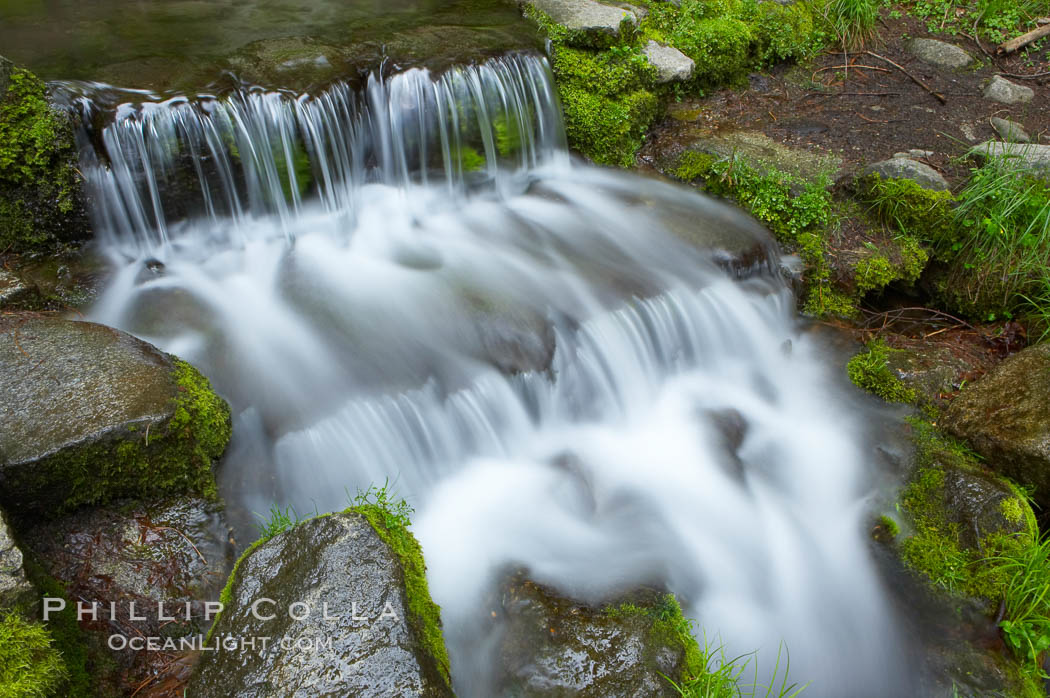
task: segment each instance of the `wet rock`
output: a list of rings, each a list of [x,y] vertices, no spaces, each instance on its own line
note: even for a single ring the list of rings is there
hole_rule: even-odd
[[[1005,104],[1018,104],[1031,102],[1035,94],[1033,88],[1013,83],[1000,76],[996,75],[986,87],[983,93],[985,99]]]
[[[205,600],[215,598],[233,562],[234,552],[221,511],[214,503],[192,497],[147,505],[132,503],[120,508],[91,509],[25,529],[24,542],[46,574],[62,583],[71,601],[81,601],[87,609],[97,602],[95,617],[85,614],[79,624],[87,643],[110,658],[109,676],[96,678],[123,684],[129,693],[145,681],[155,684],[176,680],[185,667],[174,659],[187,651],[137,651],[110,640],[111,636],[171,639],[202,635],[207,629]]]
[[[682,618],[672,596],[649,590],[639,591],[600,605],[590,605],[561,597],[552,590],[518,576],[506,583],[502,595],[502,612],[505,625],[499,648],[499,663],[494,694],[498,696],[626,698],[638,696],[679,696],[666,676],[679,683],[688,672],[686,645],[695,641],[678,633],[671,618]]]
[[[986,535],[999,533],[1010,534],[1029,532],[1026,520],[1022,517],[1011,521],[1003,514],[1003,504],[1016,498],[1016,492],[1000,478],[988,473],[951,468],[946,468],[943,480],[943,505],[949,521],[959,525],[959,541],[962,548],[979,549],[979,543]]]
[[[6,609],[18,606],[27,607],[35,600],[35,593],[33,587],[27,580],[23,566],[23,557],[22,552],[16,545],[10,525],[5,513],[0,509],[0,609]]]
[[[893,155],[893,158],[910,158],[915,160],[928,159],[934,156],[935,152],[930,150],[916,149],[909,149],[911,150],[898,152]]]
[[[1030,137],[1024,129],[1022,125],[1015,122],[997,117],[991,117],[990,122],[993,128],[999,136],[1005,141],[1016,143],[1031,143]]]
[[[886,179],[911,179],[924,188],[935,191],[944,191],[950,188],[948,183],[942,175],[930,166],[907,157],[894,157],[890,159],[872,164],[862,170],[862,177],[875,173]]]
[[[1036,498],[1045,509],[1050,503],[1050,409],[1050,345],[1045,344],[1029,348],[1008,358],[978,381],[966,387],[953,401],[942,422],[948,431],[965,440],[984,457],[990,467],[1022,484],[1036,487]]]
[[[1026,167],[1035,170],[1050,171],[1050,145],[1019,143],[1010,143],[999,141],[987,141],[971,149],[971,154],[980,158],[995,157],[1004,157],[1015,158]]]
[[[649,39],[643,50],[644,54],[649,62],[656,70],[657,74],[656,83],[663,84],[672,82],[689,80],[692,76],[695,68],[695,62],[690,58],[677,49]]]
[[[123,332],[97,324],[30,314],[10,314],[0,317],[0,392],[6,397],[0,405],[0,501],[14,513],[53,516],[84,504],[104,502],[123,497],[155,497],[173,493],[195,493],[214,497],[215,485],[210,465],[221,455],[230,436],[230,409],[193,367]]]
[[[437,611],[426,590],[418,545],[407,531],[382,529],[408,556],[402,557],[360,512],[352,511],[308,520],[249,551],[236,566],[229,587],[229,601],[212,631],[213,639],[269,637],[273,643],[254,651],[226,650],[204,653],[186,694],[203,698],[211,696],[451,696],[447,660],[437,621]],[[281,649],[281,637],[293,647],[311,645],[324,649],[307,650]],[[252,608],[259,599],[273,599],[271,604]],[[417,614],[425,607],[429,620]]]
[[[599,3],[592,0],[528,0],[524,4],[547,15],[551,20],[569,31],[569,42],[576,45],[600,47],[607,46],[620,37],[623,27],[632,28],[637,25],[637,16],[628,10]]]
[[[931,343],[918,349],[898,349],[887,353],[887,365],[895,376],[901,380],[907,388],[914,390],[920,401],[940,407],[947,406],[949,398],[965,383],[967,376],[976,369],[984,367],[975,365],[973,357],[960,356],[951,346],[939,345]]]
[[[22,304],[33,299],[34,295],[34,291],[17,276],[4,270],[0,270],[0,308],[11,308],[18,307]]]
[[[713,134],[696,139],[686,145],[687,149],[722,157],[739,156],[750,165],[762,171],[774,168],[811,180],[823,174],[834,178],[841,167],[841,158],[828,154],[816,153],[811,150],[793,148],[777,142],[760,132],[748,131],[736,131]]]
[[[954,69],[960,69],[968,67],[973,61],[973,57],[960,47],[941,41],[932,39],[916,38],[908,42],[906,48],[910,53],[928,64],[943,68]]]

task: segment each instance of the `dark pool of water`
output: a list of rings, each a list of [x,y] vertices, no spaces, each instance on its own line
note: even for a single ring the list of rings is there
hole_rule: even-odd
[[[520,17],[515,3],[501,0],[0,0],[0,54],[32,69],[46,80],[94,80],[128,87],[167,90],[207,89],[231,80],[231,73],[244,81],[275,87],[307,89],[317,83],[368,69],[385,57],[399,63],[428,65],[473,60],[497,52],[534,46],[534,33]]]

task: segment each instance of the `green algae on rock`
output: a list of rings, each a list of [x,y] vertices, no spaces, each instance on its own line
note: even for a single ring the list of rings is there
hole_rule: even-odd
[[[237,563],[222,597],[225,606],[208,638],[264,636],[292,638],[293,642],[325,642],[324,651],[255,653],[235,651],[208,653],[198,666],[189,688],[193,696],[224,696],[265,687],[287,695],[309,684],[311,693],[371,696],[403,695],[452,696],[447,653],[441,633],[439,611],[427,591],[421,548],[404,525],[392,524],[380,504],[367,504],[292,524],[285,530],[250,547]],[[254,601],[260,598],[274,599],[279,613],[269,619],[252,612]],[[284,611],[297,602],[311,610],[297,618]]]
[[[208,382],[196,369],[144,342],[112,328],[50,316],[10,314],[0,320],[0,386],[10,399],[0,406],[0,501],[17,514],[52,517],[82,505],[103,503],[120,498],[156,498],[168,494],[192,493],[211,498],[217,496],[211,463],[222,455],[230,436],[230,407],[212,391]]]
[[[77,169],[77,154],[70,118],[50,105],[44,84],[34,75],[0,56],[0,253],[49,250],[62,243],[86,239],[90,234],[81,191],[81,178]]]
[[[916,392],[903,384],[900,379],[890,368],[889,361],[892,350],[882,340],[874,340],[867,345],[867,350],[852,357],[847,364],[847,373],[851,381],[860,388],[890,402],[913,403],[916,398]]]

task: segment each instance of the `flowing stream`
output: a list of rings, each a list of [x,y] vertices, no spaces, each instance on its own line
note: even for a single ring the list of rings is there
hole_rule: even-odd
[[[782,641],[790,651],[791,677],[811,684],[807,696],[908,695],[902,643],[862,531],[873,470],[863,413],[827,360],[827,349],[798,322],[766,231],[734,209],[677,186],[570,162],[546,61],[523,54],[436,75],[417,69],[369,82],[361,92],[339,83],[312,97],[257,90],[161,101],[80,83],[65,87],[85,115],[83,168],[93,190],[100,242],[115,272],[90,319],[121,327],[197,364],[234,407],[234,439],[219,476],[230,510],[265,512],[274,502],[305,514],[347,506],[347,492],[386,482],[416,508],[413,529],[424,547],[433,595],[442,608],[458,692],[485,697],[491,639],[483,630],[484,599],[502,571],[515,566],[569,594],[595,598],[642,583],[667,584],[710,639],[719,635],[731,657],[758,648],[760,679],[768,677]]]

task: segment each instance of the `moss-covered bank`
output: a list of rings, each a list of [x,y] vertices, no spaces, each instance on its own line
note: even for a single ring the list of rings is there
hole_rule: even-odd
[[[90,233],[83,201],[82,179],[77,170],[77,155],[70,117],[49,105],[45,85],[33,74],[0,57],[0,253],[49,250],[61,243],[86,239]]]

